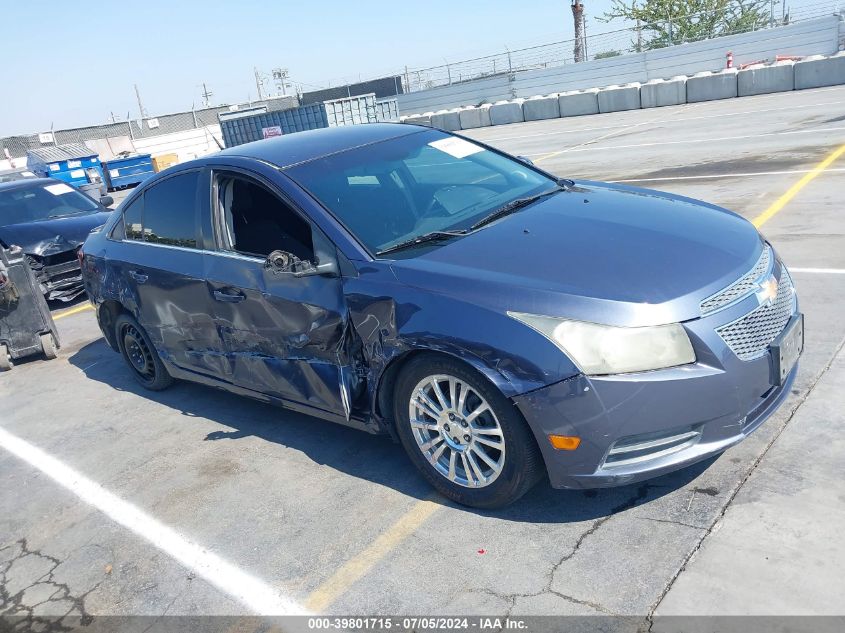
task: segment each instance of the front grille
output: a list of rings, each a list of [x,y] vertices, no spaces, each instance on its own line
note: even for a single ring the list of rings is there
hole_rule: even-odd
[[[727,287],[701,302],[700,307],[701,315],[704,316],[728,306],[754,291],[758,281],[769,271],[772,260],[772,248],[766,244],[757,262],[751,270],[738,280]]]
[[[781,333],[795,311],[795,295],[793,283],[785,267],[782,267],[776,299],[771,303],[762,305],[739,319],[716,329],[717,332],[729,347],[741,360],[748,361],[764,355],[772,342]]]

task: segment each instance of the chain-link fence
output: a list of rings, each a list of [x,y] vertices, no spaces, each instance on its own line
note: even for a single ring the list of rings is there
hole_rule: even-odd
[[[724,21],[706,13],[678,16],[669,16],[665,19],[601,33],[593,33],[594,25],[585,30],[576,53],[576,41],[572,39],[525,47],[429,67],[405,68],[380,79],[362,83],[368,85],[374,81],[395,85],[396,94],[413,92],[486,78],[512,74],[519,71],[557,67],[575,63],[576,55],[580,55],[581,61],[593,60],[778,26],[836,14],[845,18],[845,0],[812,2],[787,10],[777,0],[771,0],[769,11],[737,28],[726,28]],[[0,138],[0,161],[25,157],[28,149],[66,143],[81,143],[125,138],[134,141],[217,125],[219,113],[231,110],[229,105],[79,128]],[[295,107],[299,104],[297,96],[268,99],[251,105],[265,105],[269,111]],[[347,92],[354,94],[351,89],[358,84],[349,84]]]
[[[626,28],[599,33],[585,32],[581,42],[583,61],[599,59],[768,28],[835,14],[845,15],[845,3],[839,1],[807,4],[795,9],[784,10],[780,4],[772,1],[770,10],[749,25],[726,29],[724,21],[711,19],[712,15],[701,13],[672,17]],[[576,39],[570,39],[517,49],[503,51],[499,53],[422,68],[407,68],[402,71],[406,93],[520,71],[541,69],[575,63]]]

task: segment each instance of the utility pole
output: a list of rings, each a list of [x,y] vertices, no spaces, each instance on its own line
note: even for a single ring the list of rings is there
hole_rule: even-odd
[[[641,23],[639,19],[637,19],[637,24],[636,28],[637,32],[637,45],[636,52],[642,52],[642,36]]]
[[[584,21],[583,15],[584,5],[578,0],[572,0],[571,7],[574,23],[574,61],[577,63],[585,60],[584,51],[584,37],[583,33]]]
[[[208,90],[205,81],[202,85],[203,89],[202,95],[204,100],[204,104],[207,109],[211,106],[210,97],[213,96],[213,92]]]
[[[134,88],[136,95],[137,102],[139,109],[140,118],[144,120],[147,116],[147,112],[144,108],[142,102],[138,86],[134,83]]]
[[[256,86],[257,90],[258,100],[259,101],[263,100],[262,82],[259,71],[255,66],[254,71]]]
[[[277,89],[281,91],[281,96],[286,96],[286,87],[287,81],[290,75],[288,68],[274,68],[272,71],[272,77]]]

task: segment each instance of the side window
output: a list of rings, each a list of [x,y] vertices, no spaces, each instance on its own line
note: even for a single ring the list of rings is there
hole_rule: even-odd
[[[195,171],[171,177],[151,187],[144,192],[144,213],[143,224],[144,240],[153,243],[192,248],[197,247],[196,207],[199,172]]]
[[[225,247],[243,254],[264,257],[277,250],[288,252],[303,260],[314,261],[314,256],[311,227],[302,217],[280,198],[263,186],[249,179],[228,175],[221,175],[217,177],[218,203],[222,215]]]
[[[140,196],[124,210],[122,223],[125,231],[125,238],[132,240],[143,240],[143,219],[142,215],[143,209],[143,196]],[[119,226],[115,228],[115,237],[119,238],[118,232],[120,228]]]

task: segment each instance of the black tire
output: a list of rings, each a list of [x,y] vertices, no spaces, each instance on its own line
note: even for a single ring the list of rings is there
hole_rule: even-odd
[[[51,360],[57,358],[58,354],[58,349],[56,341],[52,333],[46,333],[39,336],[43,355],[47,360]]]
[[[427,354],[412,359],[402,369],[396,381],[393,407],[397,433],[411,461],[431,485],[445,497],[460,504],[478,508],[495,508],[505,506],[517,500],[535,485],[545,474],[545,468],[536,442],[526,422],[516,407],[489,381],[470,366],[445,356]],[[415,388],[429,376],[453,376],[468,386],[485,400],[497,421],[504,439],[505,449],[502,455],[504,462],[498,475],[482,487],[470,487],[456,483],[438,470],[423,453],[411,425],[410,401]]]
[[[115,322],[115,336],[120,352],[136,380],[144,388],[154,391],[160,391],[172,385],[174,381],[163,365],[147,334],[133,317],[125,313],[118,316]]]
[[[0,372],[8,371],[12,369],[14,365],[11,358],[7,345],[4,343],[0,345]]]

